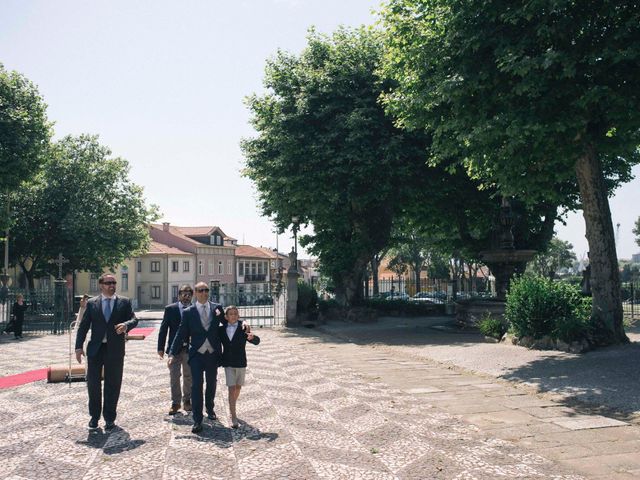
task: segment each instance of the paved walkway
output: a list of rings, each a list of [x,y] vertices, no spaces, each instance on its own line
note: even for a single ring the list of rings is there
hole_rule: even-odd
[[[250,370],[239,403],[239,415],[243,422],[239,430],[230,429],[226,401],[226,389],[220,381],[215,403],[220,422],[208,422],[202,435],[190,434],[191,416],[166,416],[170,402],[167,367],[155,354],[156,332],[145,341],[129,341],[117,428],[112,432],[87,433],[86,390],[84,383],[50,384],[39,382],[0,391],[0,478],[84,478],[169,478],[434,479],[542,478],[571,480],[582,478],[637,478],[640,474],[637,427],[627,425],[584,430],[577,424],[560,424],[580,419],[559,406],[504,383],[454,370],[440,364],[396,352],[355,344],[312,330],[283,331],[260,329],[261,345],[248,347]],[[67,337],[29,337],[20,343],[0,338],[0,372],[4,375],[66,361]],[[625,464],[590,461],[606,446],[621,451],[636,443]],[[588,441],[567,444],[565,435],[574,436],[592,431],[591,439],[601,444],[590,449]],[[579,461],[555,454],[569,444]],[[540,437],[549,443],[541,448]],[[617,447],[608,441],[615,436]]]

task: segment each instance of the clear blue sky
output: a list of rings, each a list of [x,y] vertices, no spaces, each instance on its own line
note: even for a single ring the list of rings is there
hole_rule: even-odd
[[[164,221],[182,225],[218,225],[229,235],[253,245],[276,246],[269,220],[260,217],[252,184],[240,176],[243,160],[239,146],[240,138],[253,135],[242,98],[261,89],[265,60],[279,49],[297,52],[304,48],[307,29],[312,26],[327,34],[341,24],[355,26],[376,21],[371,9],[377,8],[380,0],[198,0],[101,1],[61,0],[1,0],[0,5],[0,60],[7,69],[17,70],[36,83],[49,106],[49,118],[55,122],[56,135],[88,133],[99,134],[103,143],[130,162],[132,179],[144,187],[147,200],[160,206]],[[622,187],[611,203],[615,223],[620,222],[619,255],[624,258],[640,250],[634,243],[631,229],[640,212],[640,180]],[[567,227],[558,227],[560,237],[572,242],[579,258],[587,249],[581,215],[571,215]],[[280,250],[289,251],[293,240],[280,235]]]

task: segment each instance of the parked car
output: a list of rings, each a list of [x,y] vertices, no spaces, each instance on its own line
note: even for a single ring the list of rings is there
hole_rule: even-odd
[[[392,292],[388,292],[389,294],[390,295],[386,296],[386,300],[404,300],[406,301],[410,299],[409,295],[405,293]]]
[[[440,292],[419,292],[409,299],[410,301],[415,302],[434,304],[445,304],[444,300],[446,297],[446,293],[444,298],[442,298],[437,294]]]

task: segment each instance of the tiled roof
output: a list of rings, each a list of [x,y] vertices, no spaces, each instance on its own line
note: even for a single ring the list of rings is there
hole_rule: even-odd
[[[177,248],[173,247],[154,241],[152,241],[148,250],[146,254],[160,254],[183,255],[192,255],[188,252],[186,252]]]
[[[248,245],[238,245],[235,253],[236,257],[266,258],[270,259],[278,257],[277,256],[276,252],[268,248],[262,247],[255,247]]]
[[[202,226],[186,227],[177,226],[173,227],[178,230],[183,234],[187,236],[207,236],[211,234],[215,229],[219,229],[219,227],[213,226]]]

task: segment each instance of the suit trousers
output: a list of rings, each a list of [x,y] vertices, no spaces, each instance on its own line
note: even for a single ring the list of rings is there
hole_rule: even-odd
[[[110,422],[115,421],[117,415],[116,411],[121,388],[123,372],[124,356],[119,352],[116,354],[109,352],[108,343],[103,343],[100,347],[96,355],[87,358],[87,383],[89,402],[89,412],[92,419],[99,419],[102,413],[105,421]],[[104,366],[104,404],[102,400],[101,375]]]
[[[203,377],[206,377],[205,405],[208,411],[213,410],[217,379],[218,360],[216,355],[208,353],[203,354],[197,353],[190,358],[189,363],[192,375],[192,385],[191,396],[193,417],[194,423],[200,423],[203,419]]]
[[[169,366],[170,374],[170,379],[172,404],[179,405],[182,399],[183,403],[192,401],[191,400],[192,378],[191,371],[188,361],[188,351],[185,347],[179,354],[174,356],[174,362]],[[182,390],[181,387],[181,376],[182,378]]]

